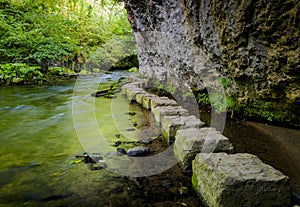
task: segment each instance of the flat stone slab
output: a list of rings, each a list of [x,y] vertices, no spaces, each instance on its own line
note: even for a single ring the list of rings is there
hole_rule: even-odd
[[[162,134],[169,144],[171,144],[174,142],[175,138],[176,132],[181,129],[194,128],[199,128],[206,124],[194,116],[192,115],[190,116],[165,116],[162,120],[162,124],[161,122],[162,128]]]
[[[157,95],[157,98],[152,98],[150,104],[151,107],[151,111],[155,110],[156,107],[161,106],[179,106],[178,103],[174,100],[172,100],[166,97],[158,97]]]
[[[214,128],[207,127],[202,129],[194,128],[190,128],[186,129],[178,130],[175,136],[174,153],[176,157],[181,165],[184,172],[190,173],[192,168],[192,162],[195,157],[197,153],[212,153],[221,152],[232,153],[234,150],[233,146],[230,142],[229,139],[224,136],[218,131]]]
[[[139,94],[144,94],[148,93],[144,90],[135,86],[129,85],[128,87],[127,85],[122,87],[123,94],[127,96],[127,98],[131,101],[136,101],[136,95]],[[124,87],[124,90],[123,89]]]
[[[144,108],[148,110],[152,109],[151,108],[151,104],[150,104],[152,99],[158,98],[159,97],[153,94],[147,93],[138,93],[136,96],[136,102],[142,106]]]
[[[196,156],[193,162],[193,175],[192,180],[194,189],[196,190],[202,200],[207,206],[222,207],[252,207],[256,206],[265,207],[279,207],[290,206],[290,195],[289,178],[277,170],[270,166],[265,164],[256,156],[249,154],[237,154],[229,155],[225,153],[217,153],[207,154],[201,153]]]
[[[163,117],[168,116],[189,116],[188,110],[185,109],[180,106],[158,106],[154,108],[152,106],[151,109],[156,121],[161,124]]]

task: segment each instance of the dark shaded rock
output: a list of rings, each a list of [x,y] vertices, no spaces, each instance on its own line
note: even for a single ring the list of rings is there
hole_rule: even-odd
[[[121,135],[119,134],[115,134],[116,139],[117,138],[120,138]]]
[[[133,128],[128,128],[130,129],[126,129],[126,131],[135,131],[135,129]]]
[[[71,195],[53,195],[42,199],[41,201],[44,202],[56,201],[64,199],[70,196]]]
[[[136,112],[127,112],[124,114],[131,116],[137,115],[136,114]]]
[[[124,148],[117,148],[117,152],[120,154],[127,154]]]
[[[140,146],[133,148],[129,149],[127,153],[129,157],[130,156],[144,156],[148,154],[149,154],[150,150],[149,148],[141,146]]]
[[[118,141],[114,143],[113,146],[116,147],[117,147],[123,143],[120,141]]]
[[[108,94],[103,96],[105,97],[103,98],[107,98],[112,99],[112,98],[116,98],[118,97],[114,94]]]
[[[104,167],[99,164],[89,164],[89,166],[90,170],[94,171],[95,170],[99,170],[104,169],[102,168]]]
[[[92,93],[91,96],[95,97],[99,97],[103,96],[108,95],[110,90],[108,89],[104,90],[98,91],[96,93]]]
[[[83,156],[83,159],[84,163],[96,163],[104,159],[103,158],[101,155],[97,154],[87,154]],[[78,158],[79,158],[79,156],[75,156]]]

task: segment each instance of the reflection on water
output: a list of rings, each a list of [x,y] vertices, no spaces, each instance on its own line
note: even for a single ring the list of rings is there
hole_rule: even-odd
[[[90,171],[84,163],[74,164],[70,162],[76,154],[81,154],[87,150],[82,148],[81,143],[87,140],[78,140],[74,127],[72,113],[72,98],[78,99],[85,110],[89,110],[91,101],[96,107],[95,116],[97,123],[100,127],[109,145],[115,141],[115,134],[119,131],[131,127],[132,122],[124,112],[134,109],[137,113],[134,119],[144,118],[143,112],[136,106],[129,106],[125,99],[120,96],[114,101],[115,106],[119,111],[112,120],[110,99],[94,98],[90,96],[91,91],[87,94],[80,97],[73,97],[73,83],[62,86],[9,87],[0,89],[0,188],[0,205],[9,206],[88,206],[98,206],[102,203],[108,203],[110,198],[106,194],[128,187],[136,182],[129,179],[107,171]],[[77,126],[84,128],[88,135],[98,131],[98,126],[93,126],[89,120],[95,117],[79,116]],[[136,139],[139,132],[138,128],[129,134],[122,135],[122,139]],[[112,74],[106,78],[114,79],[119,78],[120,74]],[[90,84],[88,78],[80,84]],[[108,147],[107,151],[116,151],[114,147]],[[105,80],[106,77],[92,80],[94,81]],[[119,129],[115,127],[114,121],[118,122]],[[95,152],[101,152],[101,149],[94,148]]]

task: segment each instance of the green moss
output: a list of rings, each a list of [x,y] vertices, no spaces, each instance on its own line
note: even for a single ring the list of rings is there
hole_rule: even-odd
[[[225,112],[231,112],[232,116],[235,114],[249,118],[254,119],[263,120],[272,123],[281,123],[287,125],[296,126],[300,126],[300,117],[294,114],[288,110],[283,106],[279,105],[280,104],[276,102],[257,100],[249,100],[242,102],[238,99],[231,96],[216,93],[212,94],[200,93],[196,95],[197,97],[198,104],[211,105],[216,111],[220,113]]]
[[[195,191],[199,193],[198,185],[198,181],[196,176],[193,174],[192,179],[192,185]]]

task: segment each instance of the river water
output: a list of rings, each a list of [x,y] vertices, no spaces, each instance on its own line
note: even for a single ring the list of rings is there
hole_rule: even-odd
[[[178,165],[146,177],[131,176],[126,169],[128,159],[118,165],[122,165],[123,170],[109,168],[92,171],[90,167],[74,156],[86,153],[101,153],[101,155],[116,156],[116,147],[112,146],[118,141],[127,142],[119,146],[126,150],[137,145],[132,142],[149,138],[156,138],[150,146],[152,154],[158,154],[167,148],[160,136],[160,130],[149,112],[141,109],[138,105],[131,104],[119,93],[115,99],[95,98],[90,95],[96,91],[99,84],[112,80],[116,80],[122,76],[129,76],[124,72],[115,72],[111,74],[103,74],[95,77],[81,78],[76,81],[56,86],[40,86],[0,87],[0,206],[8,207],[27,206],[87,206],[91,207],[106,206],[202,206],[196,194],[192,191],[190,178],[182,174],[181,170]],[[295,195],[300,197],[299,156],[300,143],[299,138],[299,130],[295,130],[248,122],[244,123],[227,120],[224,133],[236,147],[237,152],[247,152],[257,155],[264,161],[290,176],[292,189]],[[209,124],[210,112],[200,114],[201,118]],[[128,115],[128,112],[135,112],[135,115]]]
[[[122,76],[127,76],[127,73],[116,72],[111,74],[105,74],[95,77],[83,78],[78,81],[56,86],[33,86],[11,87],[0,87],[0,206],[10,207],[21,206],[116,206],[201,206],[195,193],[191,191],[183,193],[179,189],[191,189],[189,177],[182,175],[180,168],[176,166],[159,174],[144,178],[138,178],[127,176],[104,169],[94,171],[90,170],[89,166],[74,156],[89,153],[115,154],[117,148],[112,146],[116,141],[129,142],[121,146],[126,149],[135,145],[130,142],[153,137],[158,137],[153,143],[154,151],[163,150],[164,147],[159,137],[160,131],[149,112],[141,110],[138,106],[128,103],[126,99],[119,94],[114,99],[94,98],[89,94],[94,93],[99,82],[115,80]],[[136,112],[135,116],[129,116],[127,112]]]

